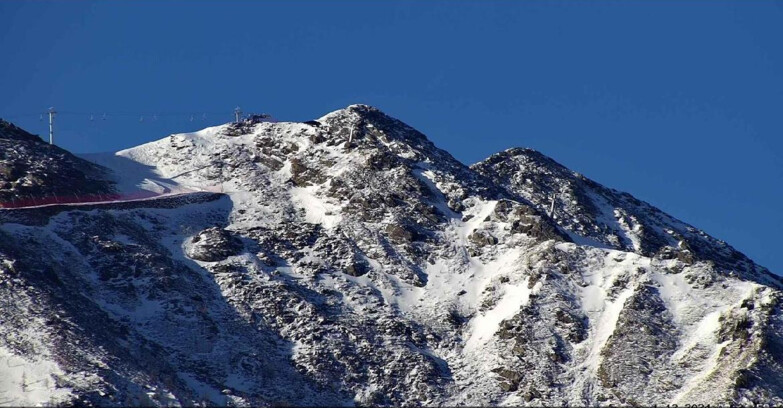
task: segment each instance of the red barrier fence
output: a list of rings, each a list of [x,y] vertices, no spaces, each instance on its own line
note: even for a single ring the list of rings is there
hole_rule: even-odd
[[[137,200],[155,197],[165,195],[149,191],[139,191],[139,192],[120,194],[97,194],[81,196],[55,196],[33,197],[23,197],[7,202],[0,202],[0,208],[19,208],[49,205],[64,204],[74,204],[121,201]]]
[[[201,191],[206,192],[223,193],[223,186],[220,184],[212,186],[204,186],[197,189],[178,187],[172,187],[175,191],[169,190],[165,193],[157,193],[150,191],[139,191],[131,193],[113,193],[84,195],[62,196],[24,197],[7,202],[0,202],[0,208],[20,208],[62,204],[64,205],[73,204],[128,201],[139,200],[158,197],[189,193],[193,193]]]

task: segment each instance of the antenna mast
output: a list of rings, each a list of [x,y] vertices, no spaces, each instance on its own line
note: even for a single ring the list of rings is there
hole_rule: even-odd
[[[238,123],[239,123],[241,114],[242,114],[241,108],[237,106],[234,111],[235,115],[235,122]]]
[[[53,143],[53,137],[54,133],[53,126],[53,122],[56,112],[53,107],[50,107],[48,111],[49,119],[49,142],[51,146]]]

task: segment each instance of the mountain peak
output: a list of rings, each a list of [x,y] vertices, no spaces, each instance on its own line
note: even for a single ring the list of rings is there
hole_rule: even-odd
[[[353,104],[344,108],[329,113],[316,120],[320,123],[339,127],[343,127],[349,130],[360,131],[369,129],[378,136],[386,136],[417,143],[425,142],[434,148],[434,146],[422,133],[398,119],[391,116],[379,109],[370,105],[360,104]]]
[[[541,211],[552,212],[553,219],[578,243],[632,252],[645,256],[663,259],[679,258],[692,262],[709,260],[725,273],[738,273],[748,279],[757,280],[774,285],[780,285],[779,280],[726,243],[665,213],[659,209],[629,194],[606,187],[562,165],[551,158],[535,150],[527,148],[513,148],[496,154],[481,162],[473,165],[472,169],[505,187],[510,194],[530,202]]]
[[[536,163],[537,165],[546,167],[550,171],[565,172],[572,173],[569,169],[564,166],[545,154],[535,149],[524,147],[512,147],[501,152],[495,153],[488,158],[481,162],[476,164],[491,165],[495,165],[501,163]]]
[[[348,106],[344,109],[354,111],[358,113],[367,112],[380,112],[382,111],[378,108],[370,105],[364,104],[352,104]]]
[[[327,118],[333,115],[345,115],[350,114],[363,115],[365,114],[383,112],[378,108],[370,105],[364,104],[352,104],[343,108],[330,112],[318,119],[319,121]]]
[[[339,118],[343,119],[350,118],[348,119],[358,120],[371,113],[382,112],[377,108],[369,105],[361,104],[352,104],[343,108],[332,111],[315,120],[319,122],[326,122],[333,121]]]

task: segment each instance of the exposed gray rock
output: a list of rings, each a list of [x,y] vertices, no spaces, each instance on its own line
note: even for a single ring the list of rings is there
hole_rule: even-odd
[[[214,262],[224,260],[230,256],[238,254],[242,249],[242,244],[240,240],[224,229],[217,227],[211,227],[200,232],[191,238],[189,245],[186,246],[186,252],[189,257],[196,260],[207,262]]]
[[[479,246],[494,245],[498,243],[497,237],[492,236],[489,232],[481,230],[477,230],[468,236],[468,239],[475,244]]]

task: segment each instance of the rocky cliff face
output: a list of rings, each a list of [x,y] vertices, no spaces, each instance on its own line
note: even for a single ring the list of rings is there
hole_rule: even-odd
[[[95,160],[114,170],[120,186],[145,178],[126,169],[143,168],[173,186],[221,186],[225,194],[209,194],[198,200],[99,205],[81,209],[65,206],[0,216],[0,310],[0,388],[0,403],[72,402],[100,405],[233,404],[364,405],[588,405],[674,403],[782,403],[780,279],[721,242],[639,201],[576,175],[544,156],[528,150],[507,150],[469,169],[432,144],[421,133],[369,106],[354,105],[306,123],[243,122],[177,135]],[[551,195],[557,194],[555,215],[547,216]]]

